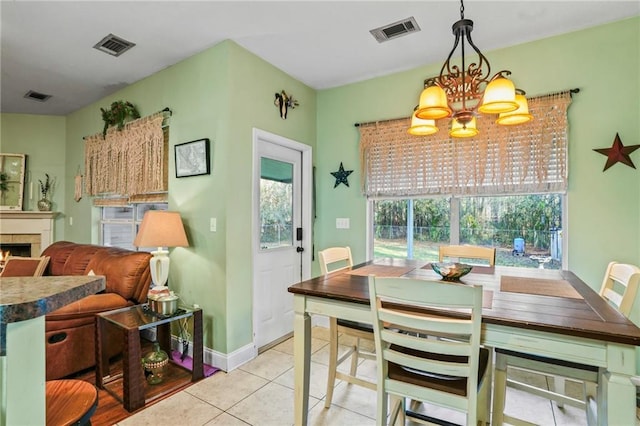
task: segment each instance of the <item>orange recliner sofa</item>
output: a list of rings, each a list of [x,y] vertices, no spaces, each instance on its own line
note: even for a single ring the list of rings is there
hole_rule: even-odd
[[[149,263],[152,254],[145,252],[138,252],[117,248],[61,241],[53,244],[43,251],[42,256],[49,256],[50,260],[44,275],[54,276],[94,274],[106,277],[106,289],[98,294],[88,296],[51,313],[45,316],[46,340],[46,379],[50,380],[64,377],[91,367],[95,365],[95,314],[145,302],[151,281]],[[106,348],[108,356],[111,357],[121,352],[123,339],[121,333],[108,330]]]

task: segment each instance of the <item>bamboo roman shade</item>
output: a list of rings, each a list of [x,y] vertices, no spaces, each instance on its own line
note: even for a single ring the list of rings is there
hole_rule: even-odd
[[[567,186],[567,109],[571,101],[570,91],[528,99],[530,113],[535,117],[531,122],[516,126],[500,126],[495,123],[495,117],[479,116],[477,123],[481,133],[477,137],[466,139],[455,139],[448,136],[446,119],[438,120],[439,133],[429,136],[414,136],[407,133],[410,122],[409,118],[360,125],[360,149],[363,180],[363,193],[368,197],[398,197],[436,195],[470,195],[481,194],[490,195],[524,193],[559,192],[565,191]]]
[[[160,202],[167,201],[168,174],[167,131],[163,127],[164,113],[161,112],[129,122],[121,132],[114,127],[108,130],[105,137],[100,133],[85,138],[85,192],[94,198],[94,206],[121,206],[136,202]]]

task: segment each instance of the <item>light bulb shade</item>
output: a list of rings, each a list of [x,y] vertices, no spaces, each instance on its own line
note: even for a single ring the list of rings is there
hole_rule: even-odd
[[[449,133],[451,137],[460,138],[464,138],[476,136],[479,132],[476,125],[476,119],[474,116],[470,121],[465,124],[461,123],[455,119],[452,120],[451,129]]]
[[[514,111],[505,113],[501,113],[496,121],[497,124],[504,125],[513,125],[522,124],[529,121],[533,118],[531,114],[529,114],[528,104],[527,100],[525,96],[521,94],[516,94],[516,101],[518,104],[518,108]]]
[[[185,233],[184,228],[179,212],[158,210],[148,210],[145,214],[135,239],[133,245],[137,247],[187,247],[189,244]]]
[[[413,135],[420,136],[425,136],[437,133],[439,129],[435,124],[435,120],[428,120],[417,118],[415,111],[412,116],[410,129],[408,129],[408,133]]]
[[[424,89],[421,94],[418,108],[415,114],[420,119],[434,120],[450,116],[452,111],[448,105],[446,93],[442,88],[436,85],[432,85]]]
[[[519,107],[514,97],[516,96],[514,84],[509,79],[502,77],[497,77],[490,82],[485,89],[482,103],[478,109],[481,113],[488,114],[497,114],[507,112],[514,111]]]

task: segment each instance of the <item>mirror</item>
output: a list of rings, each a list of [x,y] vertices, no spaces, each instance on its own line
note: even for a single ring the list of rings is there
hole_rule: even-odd
[[[0,154],[0,210],[22,210],[23,204],[24,183],[25,173],[25,166],[26,154]]]

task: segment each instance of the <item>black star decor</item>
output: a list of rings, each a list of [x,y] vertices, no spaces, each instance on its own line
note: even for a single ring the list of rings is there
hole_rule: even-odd
[[[353,171],[354,170],[349,170],[345,171],[343,165],[341,161],[339,168],[339,170],[335,172],[331,172],[331,176],[332,175],[336,178],[335,182],[334,187],[335,189],[339,184],[343,183],[349,188],[348,177]]]
[[[603,172],[618,162],[620,162],[635,169],[635,167],[629,155],[640,147],[640,145],[623,146],[618,134],[617,133],[612,146],[608,148],[595,149],[593,150],[608,157],[607,161],[604,167]]]

